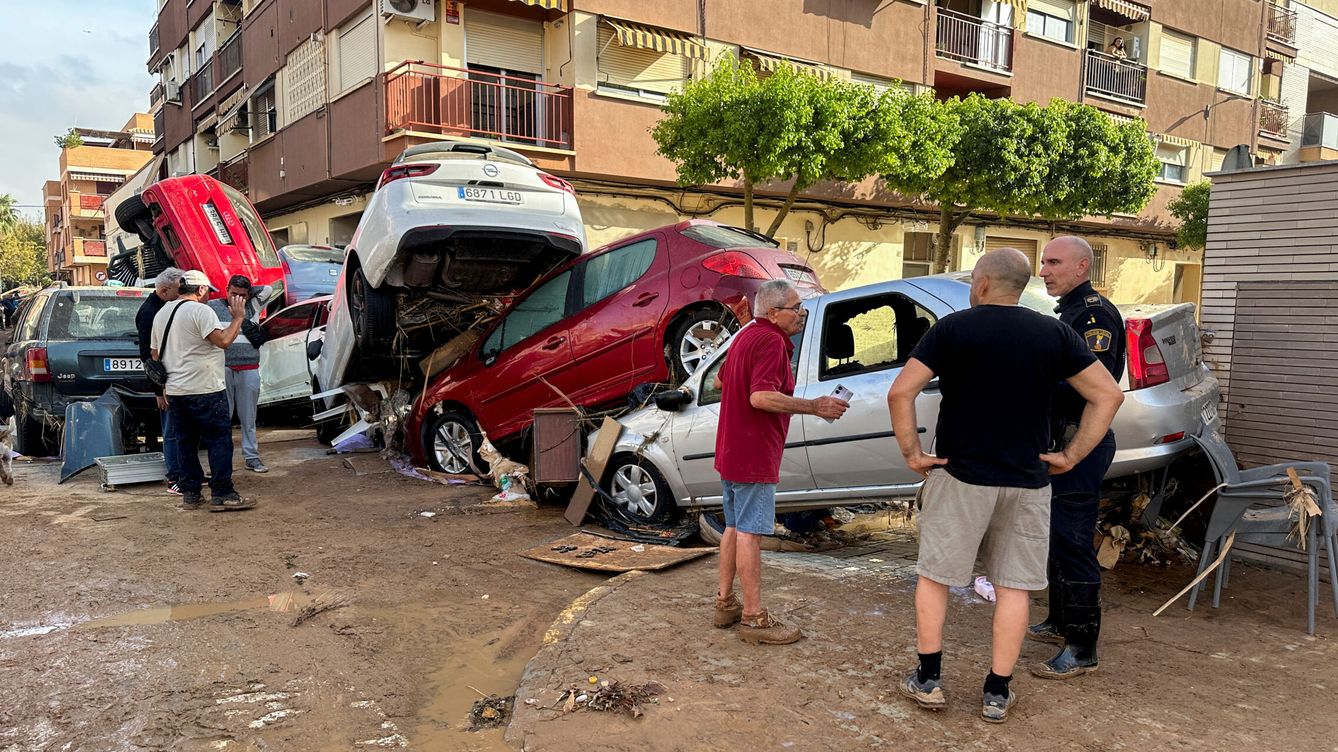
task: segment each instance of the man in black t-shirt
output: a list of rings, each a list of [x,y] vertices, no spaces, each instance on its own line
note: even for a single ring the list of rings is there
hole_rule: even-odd
[[[939,679],[949,586],[969,586],[978,552],[997,593],[992,663],[983,691],[982,716],[988,722],[1003,722],[1017,695],[1008,686],[1028,625],[1029,591],[1045,588],[1049,529],[1050,475],[1070,471],[1103,438],[1123,398],[1122,391],[1071,327],[1017,304],[1032,272],[1028,257],[1013,248],[986,253],[972,272],[971,308],[945,316],[921,340],[887,395],[894,432],[908,467],[927,476],[921,490],[920,541],[916,598],[918,667],[900,684],[900,690],[925,708],[939,709],[947,703]],[[1089,404],[1077,433],[1063,451],[1050,453],[1050,402],[1059,382],[1067,381]],[[941,394],[934,455],[924,453],[918,437],[915,400],[936,376]]]
[[[168,302],[175,301],[179,296],[179,288],[184,271],[174,267],[168,267],[155,278],[154,292],[146,297],[136,315],[136,325],[141,359],[146,361],[151,358],[150,344],[153,321],[156,315]],[[167,407],[167,403],[162,386],[153,385],[159,411],[162,446],[169,494],[181,495],[178,484],[180,468],[176,450],[175,435]]]

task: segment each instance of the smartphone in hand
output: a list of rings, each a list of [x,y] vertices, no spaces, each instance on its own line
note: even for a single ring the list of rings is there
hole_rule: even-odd
[[[838,384],[830,395],[835,398],[849,403],[854,394],[854,393],[842,385]],[[834,419],[823,418],[829,423],[833,423]]]

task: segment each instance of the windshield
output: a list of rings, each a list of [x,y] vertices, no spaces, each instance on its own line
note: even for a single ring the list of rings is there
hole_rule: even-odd
[[[1059,317],[1055,310],[1058,300],[1047,293],[1044,282],[1038,278],[1032,278],[1020,297],[1019,303],[1023,306],[1051,317]]]
[[[227,184],[219,183],[220,186],[246,231],[262,267],[279,267],[280,262],[267,229],[245,196]]]
[[[301,260],[288,253],[288,277],[292,288],[311,292],[311,294],[333,294],[342,266],[342,255],[332,261],[327,259],[315,260]]]
[[[766,246],[776,246],[775,241],[768,241],[762,237],[751,235],[737,229],[723,226],[711,225],[695,225],[683,230],[681,234],[705,245],[717,248],[753,247]]]
[[[308,262],[324,262],[338,264],[342,264],[344,259],[344,251],[333,248],[324,248],[312,246],[294,246],[290,245],[282,249],[282,255],[291,261]]]
[[[115,296],[73,292],[66,294],[57,294],[53,302],[47,332],[47,340],[109,339],[132,338],[137,334],[135,316],[143,301],[143,296]]]

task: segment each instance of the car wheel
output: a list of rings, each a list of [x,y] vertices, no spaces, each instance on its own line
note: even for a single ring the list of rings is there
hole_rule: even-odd
[[[649,461],[630,454],[624,454],[613,457],[604,487],[621,511],[638,522],[673,522],[680,515],[677,503],[661,473]]]
[[[144,244],[153,241],[151,224],[147,224],[151,217],[149,209],[140,195],[131,195],[120,202],[113,213],[117,223],[122,231],[137,235]],[[146,229],[149,233],[148,237],[144,236]]]
[[[676,383],[681,383],[724,344],[740,327],[737,319],[727,311],[714,308],[703,308],[690,313],[670,328],[666,345],[671,371]]]
[[[376,356],[378,348],[387,353],[395,332],[394,297],[388,291],[373,287],[366,279],[361,269],[357,268],[352,275],[349,294],[350,312],[354,330],[356,348],[365,356]]]
[[[482,437],[475,421],[463,412],[449,410],[433,416],[424,424],[422,445],[429,467],[435,471],[457,474],[482,473],[487,464],[478,453],[482,443]]]
[[[59,455],[59,449],[53,441],[47,436],[42,423],[30,417],[26,411],[18,411],[15,416],[17,427],[15,450],[21,454],[30,457],[42,457]]]

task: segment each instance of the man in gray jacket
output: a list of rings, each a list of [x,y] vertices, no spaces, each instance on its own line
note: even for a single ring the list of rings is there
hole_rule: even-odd
[[[261,304],[257,294],[262,290],[254,289],[251,280],[243,275],[235,275],[229,279],[227,294],[244,296],[246,300],[241,335],[225,350],[226,390],[229,403],[229,418],[235,413],[241,426],[243,456],[247,469],[259,473],[264,473],[269,470],[260,459],[256,435],[256,420],[260,388],[259,365],[259,348],[267,339],[258,322]],[[220,322],[226,325],[232,320],[225,298],[209,301],[209,305],[218,315]]]

